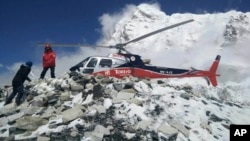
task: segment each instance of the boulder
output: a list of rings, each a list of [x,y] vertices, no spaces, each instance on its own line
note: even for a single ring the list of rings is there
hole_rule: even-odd
[[[166,135],[169,136],[171,136],[178,133],[178,130],[172,127],[165,124],[161,124],[158,128],[157,130],[160,132],[161,132]]]
[[[66,92],[62,92],[60,96],[60,100],[63,101],[71,100],[70,99],[70,94],[67,90]]]
[[[67,110],[63,112],[62,113],[62,118],[64,123],[66,123],[73,120],[77,118],[79,118],[83,116],[83,114],[82,110],[78,107],[74,107],[72,108]]]
[[[27,130],[32,131],[36,130],[39,126],[44,125],[49,122],[45,119],[43,119],[39,117],[25,116],[26,117],[22,117],[18,119],[17,119],[15,124],[18,128],[22,129],[26,129]]]
[[[188,138],[190,133],[189,134],[189,130],[188,130],[179,122],[174,120],[168,123],[170,124],[170,125],[175,128],[182,133],[183,133],[184,136]]]

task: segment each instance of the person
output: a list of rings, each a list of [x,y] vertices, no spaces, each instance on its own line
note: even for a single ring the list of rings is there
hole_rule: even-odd
[[[12,84],[13,90],[9,97],[6,99],[5,104],[6,105],[10,103],[11,103],[12,99],[16,96],[15,102],[17,106],[21,104],[21,99],[23,95],[24,91],[23,88],[24,90],[23,82],[24,84],[25,80],[29,81],[30,83],[31,79],[28,76],[31,70],[32,65],[33,63],[29,61],[24,64],[22,64],[14,77],[12,81]],[[18,94],[16,97],[17,92]]]
[[[46,43],[45,48],[42,60],[43,60],[43,69],[40,76],[40,79],[44,79],[46,73],[49,68],[51,73],[51,78],[55,78],[55,69],[56,63],[55,58],[56,60],[56,54],[52,49],[50,45],[51,44],[47,44]]]

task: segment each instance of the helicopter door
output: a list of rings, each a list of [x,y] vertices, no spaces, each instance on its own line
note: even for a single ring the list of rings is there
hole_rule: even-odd
[[[112,59],[101,59],[99,64],[99,68],[111,68],[112,64]]]
[[[99,58],[99,61],[95,69],[95,72],[99,72],[109,70],[112,66],[112,59],[106,58]]]
[[[84,67],[83,73],[89,74],[94,72],[94,68],[96,67],[98,60],[97,58],[91,58],[88,63],[87,62],[85,69]]]

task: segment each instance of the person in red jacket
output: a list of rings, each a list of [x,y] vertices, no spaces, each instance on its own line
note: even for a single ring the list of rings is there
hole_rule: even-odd
[[[55,78],[55,72],[56,60],[55,62],[56,58],[56,54],[52,49],[50,45],[51,44],[46,44],[45,46],[45,50],[43,56],[43,71],[41,72],[40,79],[43,79],[48,69],[50,69],[51,73],[51,78]]]

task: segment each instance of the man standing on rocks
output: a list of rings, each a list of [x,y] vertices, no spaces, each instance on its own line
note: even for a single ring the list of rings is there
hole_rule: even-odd
[[[33,63],[29,61],[24,64],[24,65],[22,64],[16,74],[12,81],[13,92],[10,95],[6,100],[5,103],[5,105],[9,104],[16,95],[18,92],[17,98],[16,96],[16,101],[15,101],[17,106],[21,104],[21,99],[23,95],[24,91],[24,89],[23,91],[24,87],[23,84],[25,80],[29,81],[30,83],[31,79],[28,76],[31,70],[32,65]]]
[[[55,59],[56,61],[56,54],[52,49],[50,45],[51,44],[47,44],[46,43],[44,52],[43,57],[43,71],[41,72],[40,79],[43,79],[48,69],[50,69],[51,73],[51,78],[55,78],[55,72],[54,74],[56,62]]]

